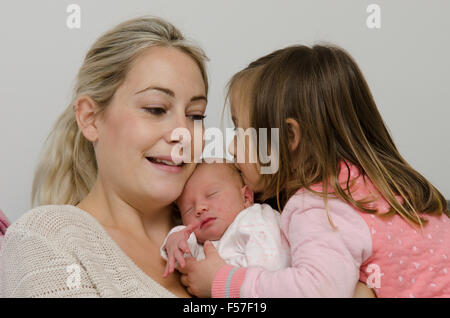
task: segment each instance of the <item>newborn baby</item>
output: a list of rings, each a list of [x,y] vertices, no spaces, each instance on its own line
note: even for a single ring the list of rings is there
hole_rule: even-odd
[[[184,257],[190,255],[199,260],[204,258],[203,243],[208,240],[213,243],[221,257],[229,264],[242,267],[255,266],[260,266],[270,270],[276,270],[284,268],[290,265],[290,257],[288,245],[282,234],[280,227],[280,215],[267,204],[253,204],[253,192],[244,184],[238,171],[232,163],[203,163],[198,165],[192,175],[187,182],[181,195],[176,202],[179,208],[184,225],[175,227],[170,231],[161,248],[161,255],[167,262],[164,278],[173,272],[177,262],[184,267]]]

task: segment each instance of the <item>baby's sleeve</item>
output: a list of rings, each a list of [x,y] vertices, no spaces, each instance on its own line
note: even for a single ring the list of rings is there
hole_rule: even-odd
[[[280,226],[280,214],[267,205],[254,204],[242,219],[239,225],[239,234],[245,242],[243,247],[240,266],[251,267],[255,266],[263,268],[270,271],[282,269],[290,265],[289,246],[283,238],[282,232]]]

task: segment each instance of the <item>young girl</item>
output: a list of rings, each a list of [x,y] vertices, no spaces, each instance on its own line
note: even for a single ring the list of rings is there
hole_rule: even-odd
[[[206,260],[198,262],[189,261],[183,272],[182,283],[188,286],[188,290],[200,296],[227,297],[350,297],[358,280],[373,288],[378,297],[450,297],[450,245],[450,222],[446,201],[437,189],[407,163],[399,153],[378,111],[367,84],[357,65],[345,51],[334,46],[315,45],[311,48],[304,46],[294,46],[277,51],[254,62],[231,79],[229,90],[232,114],[236,127],[279,128],[279,170],[273,175],[258,174],[261,164],[238,164],[246,182],[263,200],[276,197],[279,208],[283,207],[281,218],[283,232],[290,244],[292,264],[290,268],[271,272],[258,268],[240,268],[224,264],[210,244],[205,246]],[[236,155],[235,149],[231,146],[231,152]]]

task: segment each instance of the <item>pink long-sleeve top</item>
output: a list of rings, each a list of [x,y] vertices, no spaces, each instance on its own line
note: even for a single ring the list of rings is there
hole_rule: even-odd
[[[256,267],[242,268],[226,265],[219,269],[212,284],[212,297],[352,297],[357,282],[361,281],[374,289],[378,297],[450,297],[450,260],[450,220],[444,215],[439,216],[425,215],[428,223],[422,230],[409,224],[398,214],[388,217],[379,215],[388,211],[391,207],[378,193],[369,179],[354,166],[350,166],[350,180],[354,182],[350,190],[354,199],[363,199],[369,194],[377,195],[377,200],[368,207],[378,209],[376,215],[360,211],[351,205],[336,198],[330,198],[328,202],[329,216],[337,229],[333,229],[328,218],[323,199],[308,191],[300,190],[289,199],[281,215],[281,223],[282,231],[289,243],[292,262],[291,267],[276,271],[269,271]],[[338,181],[346,185],[349,170],[342,164]],[[313,190],[320,190],[322,186],[318,185]]]

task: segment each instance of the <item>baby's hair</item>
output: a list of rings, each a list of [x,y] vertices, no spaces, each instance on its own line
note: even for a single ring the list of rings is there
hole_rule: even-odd
[[[231,175],[236,182],[237,185],[238,183],[241,187],[245,185],[244,181],[241,174],[239,170],[234,163],[225,159],[221,158],[208,158],[208,161],[203,161],[197,164],[191,176],[195,173],[196,170],[206,165],[219,165],[219,167],[225,167],[230,171]],[[181,221],[181,212],[178,206],[176,200],[171,206],[176,216],[173,220],[179,224]],[[213,162],[213,159],[218,160]]]
[[[231,174],[242,186],[245,185],[241,174],[239,170],[236,166],[235,163],[224,158],[208,158],[208,161],[204,161],[198,164],[197,163],[196,169],[204,165],[212,165],[210,164],[219,165],[224,165],[224,167],[228,168]],[[217,160],[213,162],[212,161],[213,159]]]
[[[74,107],[77,100],[82,96],[89,96],[98,106],[100,115],[106,110],[116,91],[124,81],[128,72],[137,58],[147,49],[153,47],[163,47],[176,48],[193,59],[200,69],[207,93],[209,89],[205,64],[207,57],[200,48],[184,38],[181,32],[171,24],[159,18],[146,16],[123,22],[104,34],[95,42],[87,53],[77,76],[76,83],[72,100],[61,116],[57,120],[47,140],[35,173],[32,190],[31,206],[51,204],[78,204],[89,192],[97,177],[97,164],[93,145],[82,134],[77,124]]]
[[[340,162],[352,163],[371,179],[376,188],[392,207],[390,213],[398,213],[408,221],[422,226],[425,221],[418,213],[435,213],[439,215],[443,212],[450,216],[444,197],[430,182],[408,164],[398,151],[378,110],[367,83],[356,63],[346,51],[334,45],[316,45],[312,47],[297,45],[276,51],[253,62],[245,69],[234,76],[229,83],[228,100],[238,89],[240,96],[239,103],[245,101],[240,107],[248,109],[249,127],[257,128],[279,128],[279,170],[274,174],[261,175],[261,181],[264,189],[261,194],[262,200],[282,195],[283,203],[300,188],[305,188],[323,197],[327,206],[329,185],[332,189],[333,195],[368,213],[374,213],[377,211],[367,208],[368,199],[355,200],[347,190],[342,188],[338,180]],[[300,143],[295,153],[289,150],[290,133],[286,121],[289,117],[299,122],[300,132]],[[323,192],[312,191],[311,185],[323,183]],[[252,89],[240,89],[242,83]],[[403,205],[395,197],[402,196]]]

